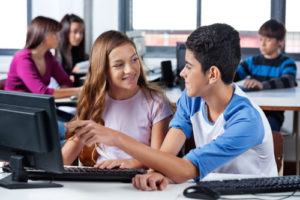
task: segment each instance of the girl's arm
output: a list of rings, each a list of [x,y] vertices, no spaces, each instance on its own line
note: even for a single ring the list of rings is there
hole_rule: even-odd
[[[54,89],[53,94],[54,98],[56,99],[60,98],[64,98],[69,97],[73,95],[78,94],[80,93],[81,87],[72,87],[70,88],[62,88]]]
[[[108,128],[100,125],[90,120],[79,120],[66,123],[66,126],[69,128],[75,129],[76,135],[83,144],[90,146],[96,143],[101,143],[112,146],[116,146],[135,158],[148,167],[158,171],[168,177],[176,183],[180,183],[192,178],[199,177],[199,171],[197,167],[189,160],[180,158],[170,154],[150,147],[137,141],[130,137],[117,131]],[[177,132],[182,130],[176,129]],[[183,132],[180,134],[184,134]]]
[[[77,137],[72,137],[67,140],[62,149],[62,153],[63,161],[64,165],[71,165],[77,157],[82,150],[82,149],[84,145],[79,141]]]
[[[160,149],[163,142],[166,134],[168,131],[168,126],[170,119],[171,121],[171,116],[166,118],[154,124],[152,128],[151,135],[151,148],[158,149]],[[103,169],[105,168],[110,169],[115,167],[126,168],[146,168],[146,166],[144,165],[139,161],[135,159],[119,159],[117,160],[107,160],[99,163],[95,165],[95,167]]]

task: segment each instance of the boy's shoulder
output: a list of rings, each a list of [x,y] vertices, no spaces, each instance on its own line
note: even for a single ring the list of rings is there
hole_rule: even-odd
[[[258,116],[260,116],[260,108],[250,100],[248,96],[237,86],[234,87],[236,87],[235,91],[231,100],[227,106],[223,114],[224,114],[224,118],[227,119],[234,117],[236,118],[240,118],[257,119]]]

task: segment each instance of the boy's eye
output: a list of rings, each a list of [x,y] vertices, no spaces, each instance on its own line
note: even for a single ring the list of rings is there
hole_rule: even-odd
[[[191,69],[191,66],[188,64],[187,64],[184,66],[188,69]]]

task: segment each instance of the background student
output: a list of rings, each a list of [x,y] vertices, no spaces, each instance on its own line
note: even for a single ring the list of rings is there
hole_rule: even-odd
[[[286,31],[284,26],[280,23],[273,19],[271,19],[264,23],[260,28],[258,32],[259,38],[260,50],[261,54],[259,55],[248,58],[241,63],[238,68],[234,81],[238,81],[247,78],[244,83],[244,88],[257,88],[260,90],[272,89],[281,88],[288,88],[296,86],[296,73],[297,68],[295,62],[291,59],[281,53],[281,49],[284,47],[284,43]],[[272,130],[279,132],[284,120],[284,116],[283,111],[265,111],[265,113],[271,126]],[[246,77],[250,76],[250,78]]]
[[[32,20],[28,27],[25,48],[16,53],[11,63],[5,86],[5,90],[45,94],[53,95],[56,98],[68,97],[72,95],[80,93],[80,88],[72,88],[72,83],[67,74],[62,67],[56,60],[49,50],[57,48],[59,41],[59,32],[61,28],[60,23],[52,19],[43,16],[39,16]],[[55,78],[62,87],[63,88],[57,89],[49,88],[48,86],[51,76]]]
[[[80,120],[84,120],[90,123],[92,127],[99,128],[103,127],[120,132],[154,149],[159,149],[165,136],[172,113],[170,107],[169,102],[162,92],[147,82],[143,70],[142,62],[137,53],[134,43],[123,33],[116,31],[109,31],[100,35],[96,40],[92,48],[90,63],[86,80],[83,86],[82,92],[79,97],[76,116],[73,121]],[[84,144],[78,137],[74,136],[75,132],[70,129],[66,143],[62,150],[64,164],[69,165],[79,156],[81,162],[85,165],[93,165],[97,163],[94,167],[107,168],[120,167],[125,168],[142,167],[142,164],[120,149],[100,143],[95,145],[96,151],[90,149],[84,148]],[[96,156],[91,160],[85,157],[92,154]]]
[[[186,43],[186,65],[180,74],[185,80],[186,89],[178,101],[175,115],[170,124],[170,128],[160,150],[152,149],[120,132],[95,123],[91,121],[75,120],[66,124],[70,130],[74,130],[77,140],[87,145],[102,144],[118,147],[131,155],[145,165],[157,171],[135,177],[132,182],[136,188],[144,190],[153,189],[164,189],[168,182],[167,176],[172,181],[179,183],[192,178],[201,179],[211,172],[253,174],[264,176],[277,176],[277,171],[274,157],[272,133],[268,121],[260,108],[251,102],[243,91],[236,85],[232,83],[236,69],[241,59],[239,33],[230,26],[225,24],[212,24],[214,25],[199,27],[189,36]],[[184,158],[175,157],[185,141],[193,134],[195,140],[196,148],[190,151]]]
[[[81,62],[88,60],[88,56],[85,50],[85,32],[84,21],[78,16],[74,14],[67,14],[61,19],[62,29],[60,32],[60,41],[58,51],[58,59],[67,73],[70,75],[72,72],[77,71],[81,68],[88,68],[88,62]]]

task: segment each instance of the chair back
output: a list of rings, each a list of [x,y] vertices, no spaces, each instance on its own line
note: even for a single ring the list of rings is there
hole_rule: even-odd
[[[0,79],[0,90],[4,90],[6,79],[2,79],[1,81]]]
[[[275,159],[277,167],[279,174],[282,174],[279,172],[283,171],[283,155],[284,157],[283,150],[283,139],[282,135],[278,132],[276,131],[272,131],[274,147],[274,151]]]

